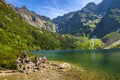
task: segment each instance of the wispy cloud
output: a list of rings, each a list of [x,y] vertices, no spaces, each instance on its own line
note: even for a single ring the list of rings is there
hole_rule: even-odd
[[[28,9],[36,12],[37,13],[41,15],[47,16],[51,18],[52,18],[63,15],[64,14],[70,12],[79,10],[83,7],[89,2],[93,2],[98,3],[102,1],[103,0],[6,0],[7,2],[14,5],[15,6],[20,7],[25,5]]]
[[[76,10],[80,10],[81,8],[81,3],[80,5],[81,1],[79,0],[70,0],[72,1],[68,0],[47,0],[46,4],[49,4],[46,6],[47,5],[43,6],[39,5],[41,6],[37,6],[36,11],[37,13],[42,15],[46,15],[51,18],[58,17],[56,16],[61,16],[69,12],[76,11]]]
[[[45,6],[41,6],[37,8],[37,13],[38,13],[42,15],[48,15],[48,17],[53,18],[57,16],[60,16],[64,14],[69,12],[69,11],[57,8],[53,7]]]

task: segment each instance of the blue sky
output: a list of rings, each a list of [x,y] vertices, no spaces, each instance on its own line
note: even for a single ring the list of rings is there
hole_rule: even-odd
[[[19,7],[26,6],[29,10],[34,11],[38,14],[46,16],[52,18],[59,16],[61,16],[69,12],[75,11],[79,10],[83,7],[88,3],[91,2],[95,2],[97,4],[101,2],[103,0],[6,0],[8,3],[14,5],[15,7]]]

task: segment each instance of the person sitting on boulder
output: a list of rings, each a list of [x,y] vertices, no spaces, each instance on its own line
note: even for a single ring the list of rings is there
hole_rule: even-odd
[[[42,62],[46,64],[47,60],[46,56],[44,56],[42,60]]]
[[[30,61],[28,57],[27,56],[26,52],[24,52],[21,56],[21,61],[22,67],[21,65],[20,71],[23,72],[26,70],[27,70],[27,65]]]
[[[43,67],[44,68],[46,68],[47,59],[45,55],[42,59]]]
[[[43,58],[39,58],[37,63],[38,65],[38,69],[42,71],[43,66],[42,59]]]
[[[37,67],[38,63],[38,58],[39,57],[35,56],[34,61],[34,62]]]

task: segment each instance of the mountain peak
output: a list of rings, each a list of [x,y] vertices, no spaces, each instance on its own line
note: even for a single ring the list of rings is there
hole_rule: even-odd
[[[95,6],[97,5],[93,2],[91,2],[86,5],[86,6],[90,7],[91,6]]]
[[[94,11],[97,7],[97,5],[93,2],[88,3],[83,9],[82,7],[82,11],[87,11],[85,10],[90,11]]]
[[[97,6],[98,5],[93,2],[91,2],[89,3],[84,7],[87,8],[93,8]]]
[[[27,9],[26,6],[22,6],[21,9]]]
[[[25,7],[27,6],[23,6],[18,9],[23,10],[29,12],[29,10]]]

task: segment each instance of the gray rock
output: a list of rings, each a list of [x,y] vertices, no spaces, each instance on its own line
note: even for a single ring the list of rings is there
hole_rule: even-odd
[[[70,69],[71,68],[70,64],[67,63],[63,63],[59,65],[58,68],[64,70],[62,71],[66,71]]]

